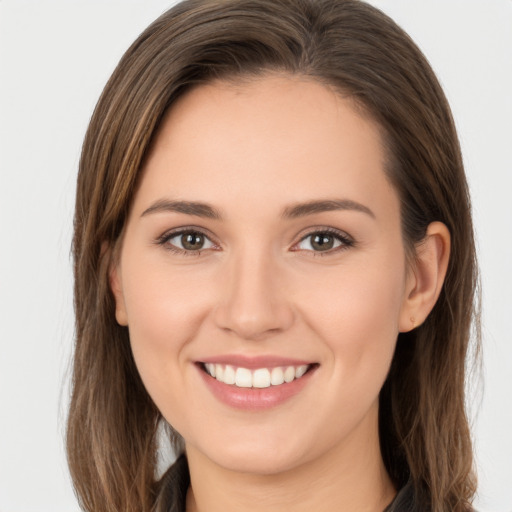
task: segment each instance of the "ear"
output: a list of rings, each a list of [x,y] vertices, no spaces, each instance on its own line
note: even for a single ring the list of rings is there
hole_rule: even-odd
[[[407,332],[422,324],[436,303],[443,285],[448,265],[450,252],[450,234],[446,225],[440,222],[433,222],[428,226],[425,238],[416,247],[416,253],[406,280],[406,288],[399,321],[399,332]]]
[[[128,320],[123,291],[121,265],[118,257],[113,256],[111,262],[109,270],[109,282],[110,288],[114,296],[116,306],[115,311],[116,320],[120,326],[128,326]]]

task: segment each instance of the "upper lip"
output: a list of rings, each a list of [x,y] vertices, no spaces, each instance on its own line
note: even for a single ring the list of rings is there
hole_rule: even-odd
[[[198,363],[222,364],[249,369],[268,368],[294,366],[310,365],[314,362],[301,359],[272,355],[252,356],[229,354],[224,355],[213,356],[198,360]]]

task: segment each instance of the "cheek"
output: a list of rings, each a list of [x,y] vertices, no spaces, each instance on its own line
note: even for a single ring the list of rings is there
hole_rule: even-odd
[[[343,380],[343,385],[354,389],[352,396],[356,397],[367,388],[369,393],[378,394],[389,369],[396,342],[405,283],[403,260],[399,254],[394,258],[361,259],[360,263],[339,268],[336,272],[313,276],[315,285],[310,287],[306,296],[305,290],[301,301],[303,316],[311,327],[317,332],[327,346],[329,356],[333,362],[333,373]]]
[[[196,293],[190,289],[178,290],[179,280],[173,281],[154,280],[146,278],[134,290],[127,301],[127,309],[130,332],[135,341],[154,345],[156,349],[160,344],[162,349],[180,340],[180,344],[192,337],[197,323],[194,318],[198,316],[201,309],[199,300]]]
[[[126,257],[122,262],[123,278],[123,289],[129,325],[134,340],[159,346],[163,349],[174,343],[183,344],[194,335],[197,328],[207,300],[205,284],[211,281],[211,272],[200,265],[189,267],[173,267],[164,251],[148,251],[140,250],[134,245],[125,249]]]
[[[190,273],[186,275],[179,271],[170,272],[168,267],[160,265],[152,265],[149,260],[145,265],[143,259],[134,258],[135,262],[128,260],[123,263],[123,289],[126,307],[132,352],[141,377],[148,391],[156,403],[163,402],[163,393],[179,388],[178,383],[173,384],[177,377],[189,362],[187,356],[187,345],[195,338],[205,315],[205,304],[207,300],[207,294],[201,292],[205,277]]]
[[[320,273],[311,274],[301,294],[302,298],[301,303],[307,307],[313,320],[314,317],[327,328],[333,327],[334,331],[355,328],[362,331],[386,324],[394,331],[398,331],[398,320],[405,288],[404,265],[399,259],[396,263],[376,258],[378,262],[372,261],[368,258],[353,264],[342,266],[334,270],[329,269]]]

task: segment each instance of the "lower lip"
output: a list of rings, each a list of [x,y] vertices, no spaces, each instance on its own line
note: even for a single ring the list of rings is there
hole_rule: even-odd
[[[233,408],[245,410],[259,410],[272,408],[284,403],[296,395],[306,386],[314,372],[315,368],[310,369],[307,373],[300,378],[284,384],[265,388],[243,388],[232,385],[228,385],[221,382],[212,377],[199,367],[198,367],[201,377],[215,397],[223,403]]]

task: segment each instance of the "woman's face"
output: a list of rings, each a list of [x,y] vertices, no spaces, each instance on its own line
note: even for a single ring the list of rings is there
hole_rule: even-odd
[[[119,263],[111,275],[119,323],[128,325],[134,358],[146,388],[167,421],[184,437],[188,449],[228,469],[274,474],[332,454],[362,454],[377,443],[378,396],[390,366],[398,331],[409,320],[404,306],[409,286],[400,223],[399,198],[384,174],[384,154],[378,126],[359,114],[350,102],[317,82],[286,76],[269,76],[233,85],[221,81],[196,88],[180,99],[164,120],[147,159],[123,237]]]

